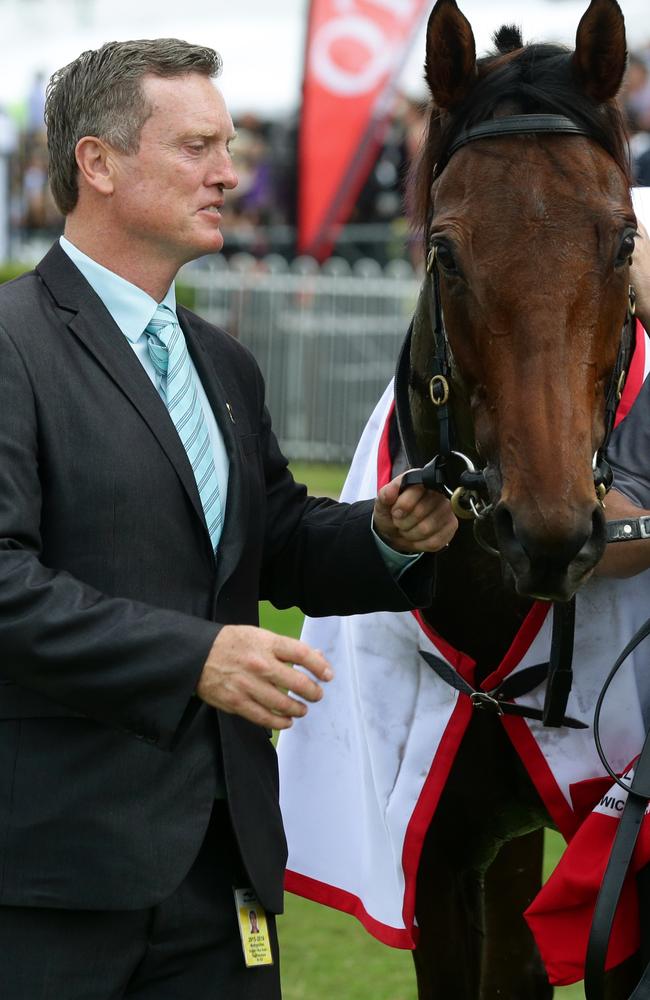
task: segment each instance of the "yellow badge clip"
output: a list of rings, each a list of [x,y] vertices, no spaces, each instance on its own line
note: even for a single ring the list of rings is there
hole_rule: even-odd
[[[265,910],[261,905],[252,889],[248,888],[233,889],[236,903],[238,921],[245,963],[247,967],[265,966],[274,964]]]

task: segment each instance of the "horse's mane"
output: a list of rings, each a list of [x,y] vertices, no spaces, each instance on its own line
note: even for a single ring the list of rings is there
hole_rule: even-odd
[[[584,127],[613,158],[630,182],[631,178],[628,145],[623,119],[616,101],[598,104],[578,89],[573,77],[571,63],[572,52],[564,47],[548,44],[524,45],[518,27],[504,25],[493,36],[496,51],[477,61],[477,81],[461,104],[452,113],[443,114],[432,104],[422,151],[413,171],[413,216],[417,227],[423,226],[431,211],[431,185],[435,167],[446,163],[451,145],[462,130],[501,114],[523,114],[532,113],[565,115]]]

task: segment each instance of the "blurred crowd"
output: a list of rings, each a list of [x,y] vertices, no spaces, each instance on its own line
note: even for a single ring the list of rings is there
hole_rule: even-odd
[[[44,75],[38,74],[33,81],[21,116],[20,125],[14,126],[4,111],[0,111],[3,119],[5,137],[4,150],[9,156],[9,217],[12,230],[28,238],[34,234],[41,234],[45,237],[60,234],[62,227],[62,220],[50,193],[47,175],[48,156],[43,117],[46,81]]]
[[[629,131],[633,172],[636,183],[642,186],[650,186],[650,42],[645,48],[630,55],[623,94],[623,99]]]
[[[295,252],[298,120],[266,121],[252,113],[240,116],[235,122],[238,137],[233,149],[240,185],[229,195],[224,212],[224,231],[227,235],[225,254],[244,250],[259,257],[274,251],[290,258]],[[426,114],[425,105],[401,96],[388,125],[378,158],[355,204],[354,210],[335,252],[347,257],[372,256],[383,262],[393,257],[417,256],[416,244],[411,241],[404,211],[406,180],[409,166],[420,145]],[[9,157],[10,219],[12,231],[20,236],[19,244],[29,243],[32,239],[48,241],[62,231],[62,221],[51,196],[47,180],[47,153],[43,116],[46,80],[41,74],[34,79],[24,110],[19,128],[0,106],[0,152]],[[632,54],[621,98],[628,126],[635,183],[650,186],[650,44]]]
[[[297,168],[298,118],[270,122],[250,113],[235,118],[237,139],[233,146],[233,156],[239,180],[237,189],[229,194],[223,211],[223,228],[227,236],[224,255],[245,251],[260,257],[272,252],[291,257],[296,253]],[[402,97],[387,127],[378,160],[357,200],[342,242],[349,245],[336,248],[344,257],[373,256],[383,262],[402,253],[408,230],[402,216],[406,171],[419,142],[424,119],[424,106]],[[46,80],[40,75],[34,82],[29,96],[22,128],[13,127],[6,116],[7,137],[4,145],[10,162],[10,218],[12,231],[19,236],[18,245],[28,245],[33,241],[49,241],[61,232],[63,222],[51,196],[47,179],[47,151],[43,114]]]

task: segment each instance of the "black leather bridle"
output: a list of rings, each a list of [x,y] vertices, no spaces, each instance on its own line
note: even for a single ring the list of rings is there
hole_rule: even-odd
[[[492,512],[484,471],[475,469],[471,460],[456,449],[449,405],[451,386],[451,366],[449,345],[443,319],[436,246],[430,245],[426,266],[431,280],[434,347],[428,384],[421,386],[410,372],[410,349],[413,320],[401,350],[395,378],[396,415],[402,444],[409,465],[421,466],[404,474],[402,488],[418,483],[448,495],[458,516],[475,518],[475,527]],[[421,654],[438,675],[457,690],[469,696],[475,708],[539,719],[547,726],[583,727],[582,723],[564,716],[572,681],[575,598],[569,603],[553,605],[553,630],[549,663],[535,666],[507,679],[493,692],[474,691],[455,669],[439,658],[425,652]],[[604,1000],[604,968],[609,938],[618,900],[650,796],[650,733],[646,740],[631,784],[624,785],[608,765],[598,737],[598,722],[602,702],[610,682],[625,659],[650,633],[649,618],[617,659],[598,701],[594,723],[596,745],[606,770],[629,794],[619,825],[598,900],[591,931],[586,962],[585,987],[588,1000]],[[562,134],[592,137],[588,131],[567,117],[556,115],[516,115],[484,122],[459,133],[433,172],[437,179],[455,152],[471,142],[486,138],[528,134]],[[616,363],[607,388],[604,439],[593,460],[596,497],[602,502],[614,479],[605,455],[630,360],[634,329],[634,289],[630,287],[627,313],[622,332]],[[428,393],[435,408],[439,435],[439,453],[425,465],[418,450],[410,412],[409,387]],[[608,543],[650,537],[650,517],[608,522]],[[512,699],[531,691],[546,678],[547,686],[543,712],[515,704]],[[646,1000],[650,995],[650,968],[649,964],[629,1000]],[[458,474],[459,461],[466,468]],[[477,541],[486,546],[476,530]]]
[[[403,446],[409,465],[420,466],[405,475],[402,487],[419,483],[448,495],[455,513],[462,518],[483,518],[492,513],[484,471],[477,471],[469,458],[455,448],[454,434],[449,407],[451,391],[451,361],[449,344],[443,317],[436,246],[431,244],[427,258],[427,271],[430,276],[433,324],[433,351],[428,378],[421,385],[416,374],[410,371],[410,350],[412,322],[400,353],[395,382],[396,413]],[[591,137],[590,131],[565,116],[536,114],[508,116],[481,123],[459,133],[434,171],[434,179],[439,177],[453,154],[466,145],[479,139],[528,134],[561,134]],[[617,359],[609,381],[606,397],[604,439],[593,461],[595,488],[601,502],[614,481],[611,470],[604,456],[614,426],[616,411],[629,365],[634,333],[634,290],[630,287],[626,318],[623,326]],[[427,392],[435,409],[439,435],[439,452],[426,466],[418,451],[410,414],[408,386]],[[466,468],[459,475],[458,464],[465,464]]]
[[[493,509],[484,470],[477,470],[471,460],[456,448],[449,404],[452,382],[450,349],[443,316],[436,244],[431,244],[426,258],[431,290],[431,310],[433,321],[433,349],[428,376],[423,386],[409,366],[413,319],[400,353],[395,380],[396,416],[402,444],[410,470],[403,476],[401,490],[416,483],[449,496],[455,514],[460,518],[474,520],[474,531],[478,542],[494,554],[499,553],[485,542],[478,527],[491,515]],[[575,615],[575,598],[565,603],[556,602],[553,607],[553,626],[550,656],[546,671],[547,682],[542,720],[547,728],[576,724],[565,715],[572,682],[572,667]],[[529,134],[591,136],[589,131],[565,116],[537,114],[508,116],[481,123],[459,133],[442,160],[435,167],[434,178],[439,177],[452,155],[467,144],[487,138]],[[604,439],[593,460],[595,493],[602,504],[614,477],[605,455],[629,364],[634,332],[634,292],[630,286],[627,314],[623,328],[616,362],[606,392],[605,425]],[[409,387],[427,393],[436,413],[439,447],[438,454],[427,464],[419,453],[410,410]],[[502,698],[483,703],[477,696],[473,701],[476,707],[507,711]],[[459,691],[464,691],[462,678],[452,670],[444,670],[444,679]],[[430,232],[430,218],[426,228]]]

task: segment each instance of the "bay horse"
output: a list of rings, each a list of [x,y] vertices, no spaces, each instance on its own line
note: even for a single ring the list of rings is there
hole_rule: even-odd
[[[470,523],[464,520],[449,548],[439,555],[435,603],[424,614],[432,629],[477,661],[477,684],[499,665],[535,599],[566,601],[589,575],[605,549],[605,521],[592,463],[604,440],[606,396],[628,309],[629,265],[637,225],[629,193],[630,178],[625,130],[615,101],[627,65],[624,20],[616,0],[592,0],[579,25],[574,52],[547,43],[524,46],[518,29],[504,25],[494,37],[497,52],[477,61],[473,31],[454,0],[438,0],[427,24],[425,76],[433,99],[422,153],[415,175],[414,209],[423,231],[430,268],[416,308],[410,351],[409,406],[417,451],[428,459],[440,452],[441,430],[429,392],[437,294],[446,332],[451,368],[448,405],[455,428],[457,449],[484,471],[498,560],[478,545]],[[475,711],[426,838],[418,875],[416,913],[421,935],[414,954],[419,1000],[543,1000],[553,995],[521,915],[540,885],[542,830],[551,820],[494,715]],[[570,119],[576,133],[531,127],[508,133],[500,127],[525,115]],[[608,985],[612,999],[628,995],[624,969]]]

